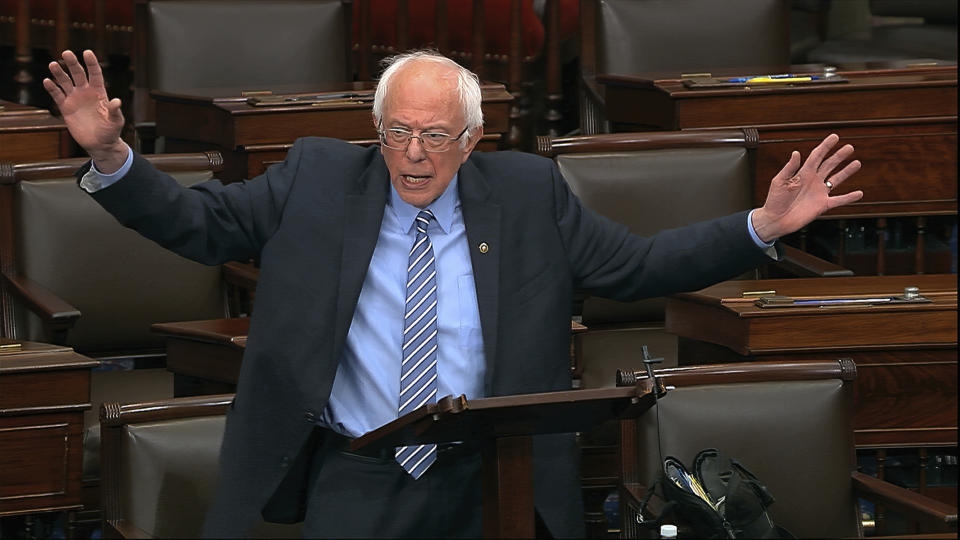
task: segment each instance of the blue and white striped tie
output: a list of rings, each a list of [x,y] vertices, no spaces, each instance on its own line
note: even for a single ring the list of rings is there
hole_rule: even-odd
[[[437,320],[437,287],[434,251],[427,230],[429,223],[435,216],[428,210],[422,210],[415,221],[417,231],[414,243],[410,252],[407,272],[406,297],[400,389],[399,412],[401,416],[436,400],[437,388],[438,329]],[[396,459],[409,474],[417,479],[436,461],[436,444],[396,447]]]

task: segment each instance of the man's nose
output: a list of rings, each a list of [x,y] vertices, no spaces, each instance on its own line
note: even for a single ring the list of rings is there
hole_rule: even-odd
[[[426,152],[423,147],[422,140],[418,137],[411,137],[405,152],[407,159],[414,161],[419,161],[426,158]]]

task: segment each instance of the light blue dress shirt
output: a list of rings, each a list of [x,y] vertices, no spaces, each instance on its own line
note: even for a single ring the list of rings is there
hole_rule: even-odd
[[[408,256],[416,234],[414,221],[420,209],[403,201],[391,185],[389,201],[385,208],[379,236],[350,327],[344,352],[337,369],[330,398],[320,420],[325,425],[347,436],[356,437],[398,418],[404,311]],[[428,207],[435,216],[427,231],[433,245],[436,260],[438,295],[438,397],[466,395],[468,399],[483,397],[485,366],[481,331],[474,278],[455,176],[443,194]]]

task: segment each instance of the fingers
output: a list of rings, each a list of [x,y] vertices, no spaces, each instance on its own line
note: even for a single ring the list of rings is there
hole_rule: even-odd
[[[853,203],[859,200],[863,197],[863,191],[857,190],[852,192],[841,195],[833,196],[828,198],[828,209],[832,209],[838,207]]]
[[[860,170],[861,166],[861,162],[858,160],[854,160],[846,165],[843,169],[830,177],[829,180],[835,188],[845,181],[848,178]]]
[[[829,151],[836,145],[839,140],[839,136],[835,134],[829,134],[826,138],[811,151],[804,165],[812,167],[816,171],[820,166]]]
[[[75,86],[84,86],[87,82],[87,77],[85,72],[74,53],[69,50],[67,50],[62,53],[62,57]]]
[[[73,81],[71,79],[63,69],[58,62],[54,61],[49,64],[48,67],[56,83],[65,95],[69,95],[72,91],[74,87]]]
[[[846,144],[835,152],[820,165],[817,170],[817,174],[822,177],[826,177],[830,175],[834,169],[853,155],[854,148],[851,144]]]
[[[87,71],[90,84],[96,86],[105,87],[101,68],[95,55],[90,49],[82,51],[83,56]]]
[[[121,100],[118,98],[112,98],[107,104],[107,108],[110,120],[115,123],[123,123],[123,117],[121,109]]]
[[[66,96],[61,88],[54,82],[48,78],[44,78],[42,82],[43,85],[46,90],[51,96],[55,103],[59,107]]]
[[[795,175],[800,166],[801,160],[800,152],[793,151],[787,162],[774,178],[773,182],[783,181]]]

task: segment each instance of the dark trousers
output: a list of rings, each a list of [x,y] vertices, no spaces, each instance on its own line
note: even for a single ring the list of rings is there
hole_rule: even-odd
[[[481,485],[481,461],[479,451],[464,445],[449,445],[438,450],[437,460],[425,474],[415,480],[394,461],[392,448],[381,452],[353,453],[346,450],[344,439],[323,429],[324,437],[314,455],[309,476],[309,497],[302,535],[307,538],[349,537],[384,538],[479,538],[482,534]]]

